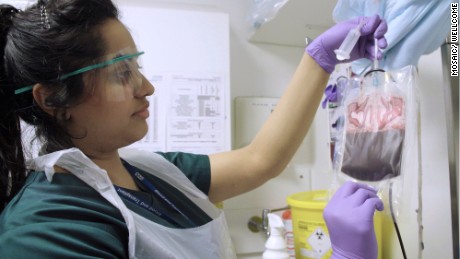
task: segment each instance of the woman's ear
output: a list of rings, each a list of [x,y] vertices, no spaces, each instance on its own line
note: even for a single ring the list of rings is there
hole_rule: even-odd
[[[48,97],[53,93],[43,85],[39,83],[33,86],[32,94],[36,104],[44,111],[49,114],[49,115],[54,116],[56,107],[51,103],[46,101]]]

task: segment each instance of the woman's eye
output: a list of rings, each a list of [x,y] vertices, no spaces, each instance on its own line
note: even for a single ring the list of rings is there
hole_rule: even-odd
[[[128,70],[121,72],[117,74],[118,78],[122,80],[128,80],[130,79],[132,75],[132,71],[131,70]]]

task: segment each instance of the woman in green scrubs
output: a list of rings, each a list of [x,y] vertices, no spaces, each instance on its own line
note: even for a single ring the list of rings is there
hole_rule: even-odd
[[[311,124],[331,71],[338,61],[329,54],[340,45],[347,33],[360,22],[356,20],[336,25],[309,46],[275,110],[252,142],[241,149],[210,155],[183,153],[123,153],[120,149],[140,140],[146,133],[149,114],[147,97],[154,93],[154,87],[139,71],[138,60],[143,52],[137,48],[128,30],[118,19],[118,10],[110,0],[41,0],[22,12],[9,5],[0,5],[0,51],[2,59],[0,70],[0,206],[0,258],[235,258],[223,213],[211,205],[253,189],[282,172],[301,143]],[[385,24],[377,17],[364,18],[364,33],[352,55],[352,59],[368,57],[373,51],[374,36],[384,43]],[[21,136],[20,119],[34,126],[38,137],[43,143],[39,157],[25,163]]]

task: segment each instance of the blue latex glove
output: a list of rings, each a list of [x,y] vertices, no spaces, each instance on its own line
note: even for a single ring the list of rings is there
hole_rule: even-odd
[[[338,23],[320,35],[306,47],[306,51],[326,72],[331,73],[334,69],[336,64],[344,62],[350,62],[362,58],[374,59],[374,38],[378,40],[378,46],[382,49],[387,47],[387,43],[384,35],[387,30],[387,23],[377,15],[369,17],[361,17]],[[361,32],[361,36],[350,54],[350,59],[342,61],[337,60],[334,50],[339,48],[349,31],[355,28],[360,24],[361,20],[363,20],[364,24],[360,31]],[[379,50],[378,59],[382,59],[382,54]]]
[[[383,203],[378,197],[375,190],[371,187],[359,183],[347,182],[339,188],[327,205],[323,213],[329,233],[333,251],[331,259],[376,259],[378,255],[378,248],[374,228],[374,223],[373,218],[375,210],[383,210]]]

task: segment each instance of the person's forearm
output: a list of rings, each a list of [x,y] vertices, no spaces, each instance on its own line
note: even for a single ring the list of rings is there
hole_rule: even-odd
[[[251,190],[261,185],[270,179],[280,174],[291,159],[306,135],[315,115],[329,76],[308,54],[304,54],[288,86],[275,109],[260,130],[252,142],[247,146],[233,151],[210,155],[211,170],[212,172],[209,198],[214,202],[220,201]]]
[[[328,80],[329,76],[309,55],[305,53],[302,58],[299,65],[296,70],[291,81],[276,107],[268,119],[254,139],[248,147],[253,155],[259,156],[265,164],[264,173],[273,177],[281,173],[291,159],[302,142],[309,129],[314,118]]]

